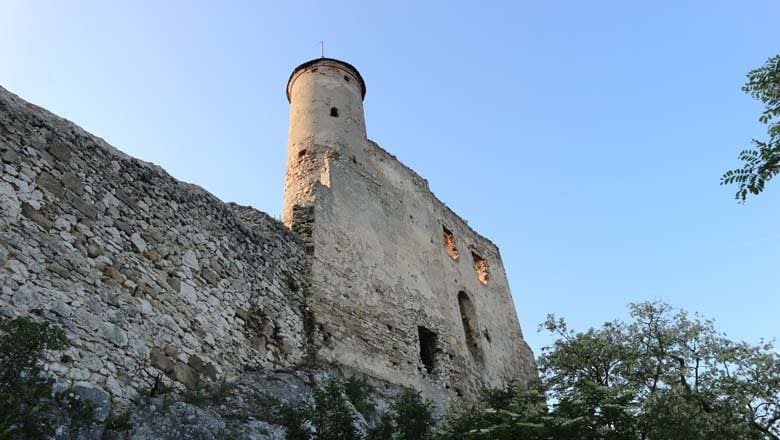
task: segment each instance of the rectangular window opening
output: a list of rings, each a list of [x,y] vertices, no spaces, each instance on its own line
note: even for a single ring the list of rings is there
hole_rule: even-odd
[[[435,366],[435,359],[436,341],[437,337],[436,333],[422,326],[418,326],[418,331],[420,347],[420,358],[427,372],[432,373]]]

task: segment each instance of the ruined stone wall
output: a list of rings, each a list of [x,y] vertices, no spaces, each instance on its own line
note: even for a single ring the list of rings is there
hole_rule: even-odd
[[[478,234],[430,192],[427,182],[371,141],[364,143],[364,164],[341,154],[328,154],[329,187],[319,185],[314,209],[312,287],[310,306],[314,312],[319,359],[346,365],[392,382],[420,389],[441,402],[457,396],[476,397],[483,386],[498,387],[512,380],[527,380],[535,375],[532,352],[523,340],[498,247]],[[483,261],[478,272],[476,259]]]
[[[496,387],[511,381],[525,381],[536,375],[531,351],[523,339],[498,248],[476,232],[432,194],[425,180],[366,137],[362,101],[366,86],[355,68],[338,60],[317,59],[295,68],[287,87],[291,105],[284,211],[284,223],[303,234],[312,260],[311,294],[308,301],[315,325],[312,336],[318,361],[342,364],[390,382],[415,388],[442,403],[458,396],[475,398],[483,386]]]
[[[308,278],[303,242],[279,222],[254,209],[225,204],[201,188],[175,180],[159,167],[128,157],[73,124],[26,102],[0,87],[0,289],[0,313],[6,317],[33,315],[56,322],[65,328],[72,345],[61,358],[53,359],[47,369],[69,381],[84,381],[103,387],[121,402],[135,397],[160,372],[166,381],[191,385],[201,377],[229,377],[245,367],[294,366],[305,358],[304,291]]]

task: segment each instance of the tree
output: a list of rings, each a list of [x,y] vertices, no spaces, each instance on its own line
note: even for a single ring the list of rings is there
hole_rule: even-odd
[[[557,336],[555,342],[544,350],[538,360],[541,384],[522,388],[514,385],[506,389],[488,392],[481,405],[451,412],[441,432],[439,439],[547,439],[672,440],[721,439],[725,440],[780,439],[780,356],[769,342],[756,346],[731,341],[716,331],[712,322],[662,303],[647,302],[630,305],[631,322],[612,321],[580,333],[569,329],[565,321],[550,315],[542,327]]]
[[[766,183],[780,173],[780,122],[776,119],[780,113],[780,54],[768,59],[764,65],[751,71],[747,74],[747,81],[741,89],[766,105],[759,119],[760,122],[768,125],[769,140],[763,141],[755,139],[751,140],[755,148],[741,151],[738,158],[744,162],[743,167],[727,171],[721,178],[721,185],[730,184],[739,184],[735,198],[744,203],[748,193],[756,195],[763,191]]]

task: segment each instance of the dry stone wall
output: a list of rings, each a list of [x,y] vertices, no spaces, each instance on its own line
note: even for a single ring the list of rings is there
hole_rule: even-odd
[[[48,370],[66,381],[91,383],[102,387],[120,402],[132,400],[158,376],[168,382],[191,385],[202,379],[235,375],[242,367],[290,367],[305,361],[306,346],[303,292],[309,282],[304,246],[297,235],[269,216],[250,208],[224,203],[201,188],[175,180],[160,168],[127,156],[73,124],[27,102],[0,88],[0,268],[0,312],[3,316],[36,315],[64,326],[73,345],[60,357],[51,360]]]

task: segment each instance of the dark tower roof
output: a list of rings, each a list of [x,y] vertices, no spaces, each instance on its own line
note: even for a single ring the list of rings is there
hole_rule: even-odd
[[[290,86],[293,79],[299,71],[303,70],[320,63],[331,64],[331,65],[335,64],[340,65],[340,67],[349,72],[357,79],[361,89],[361,98],[365,99],[366,89],[365,82],[358,70],[355,67],[348,63],[337,59],[321,57],[302,63],[293,70],[288,80],[286,91],[288,102],[290,101]]]

